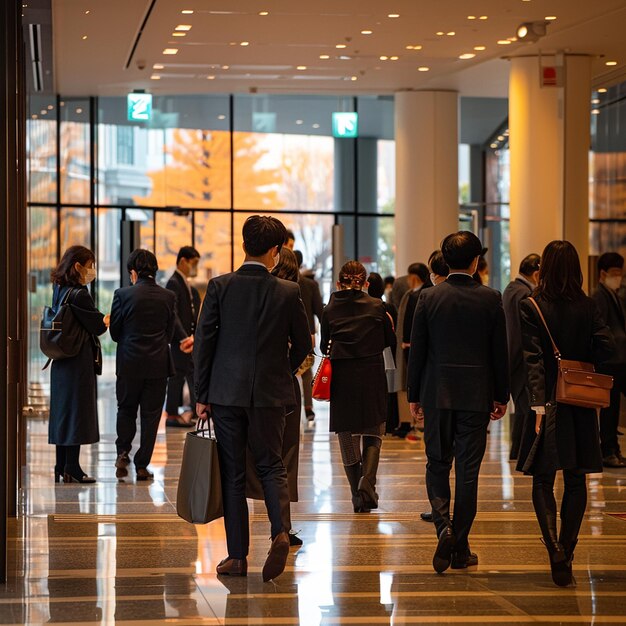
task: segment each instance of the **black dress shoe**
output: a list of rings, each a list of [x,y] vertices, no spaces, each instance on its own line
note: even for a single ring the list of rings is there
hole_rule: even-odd
[[[297,533],[289,532],[289,539],[290,547],[298,547],[303,545],[303,540],[297,536]]]
[[[276,578],[283,572],[285,567],[290,545],[289,537],[287,532],[283,531],[276,536],[273,540],[266,560],[262,572],[263,581],[267,582]]]
[[[454,552],[452,556],[451,565],[451,569],[464,569],[469,567],[478,566],[478,558],[476,554],[471,552],[469,549],[467,551],[459,553],[460,552]]]
[[[421,514],[420,512],[420,517],[423,521],[431,523],[433,522],[433,516],[432,512],[422,512]]]
[[[557,586],[565,587],[572,583],[572,573],[571,560],[569,560],[565,550],[561,543],[557,542],[551,542],[547,543],[543,538],[541,542],[545,545],[549,555],[550,561],[551,573],[553,581]]]
[[[220,562],[216,568],[217,575],[234,576],[242,577],[247,576],[247,559],[235,559],[228,557]]]
[[[85,474],[80,476],[71,474],[72,473],[65,472],[63,475],[63,483],[73,483],[92,484],[96,482],[96,478],[90,477]]]
[[[145,468],[137,468],[136,473],[136,477],[137,481],[144,481],[151,480],[154,478],[154,474],[150,472]]]
[[[116,473],[116,478],[120,479],[128,476],[128,465],[130,464],[130,460],[128,452],[123,452],[117,456],[115,463]]]
[[[433,559],[433,567],[437,573],[443,573],[451,564],[452,553],[456,542],[456,538],[450,525],[443,530],[439,536],[438,544]]]
[[[610,468],[622,468],[626,467],[626,465],[621,458],[616,455],[617,454],[613,454],[603,458],[603,466]]]

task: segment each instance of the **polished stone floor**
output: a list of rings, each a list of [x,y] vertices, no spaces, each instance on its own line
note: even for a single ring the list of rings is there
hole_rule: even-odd
[[[46,421],[33,419],[29,425],[28,448],[29,460],[22,497],[22,516],[11,525],[10,556],[12,572],[8,584],[0,586],[0,624],[120,624],[125,625],[286,624],[626,624],[626,519],[611,514],[626,513],[626,469],[589,477],[589,504],[574,565],[577,587],[561,589],[552,585],[530,498],[530,479],[516,473],[508,461],[507,421],[493,425],[480,481],[479,510],[472,537],[472,549],[479,554],[480,565],[472,570],[435,575],[430,564],[436,540],[432,525],[420,521],[419,512],[426,510],[423,444],[386,438],[383,444],[379,488],[381,509],[368,515],[353,515],[336,442],[327,432],[327,407],[318,405],[315,431],[302,433],[299,502],[293,506],[293,522],[305,544],[290,556],[286,571],[276,582],[263,584],[260,573],[269,544],[269,530],[262,503],[251,504],[252,545],[248,578],[217,580],[213,568],[226,555],[222,521],[194,527],[175,516],[176,487],[184,437],[182,429],[161,429],[152,465],[156,480],[150,483],[118,482],[114,474],[114,411],[110,385],[105,385],[100,400],[102,442],[82,452],[83,467],[100,480],[93,486],[53,484],[53,450],[46,442]]]

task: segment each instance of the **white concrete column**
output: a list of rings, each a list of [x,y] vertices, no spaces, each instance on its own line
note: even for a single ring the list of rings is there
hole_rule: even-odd
[[[590,143],[591,58],[583,55],[566,55],[550,59],[534,57],[511,58],[509,101],[510,155],[510,210],[511,274],[515,274],[522,258],[532,252],[541,253],[546,244],[555,239],[566,239],[572,242],[579,252],[583,272],[586,278],[589,246],[588,173],[588,154]],[[541,87],[541,64],[562,65],[563,87]]]
[[[444,236],[458,230],[458,93],[453,91],[409,91],[395,93],[396,192],[395,216],[396,232],[396,275],[404,275],[410,262],[426,262],[431,252],[439,247]]]

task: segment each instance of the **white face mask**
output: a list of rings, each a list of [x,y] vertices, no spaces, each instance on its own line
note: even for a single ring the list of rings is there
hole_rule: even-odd
[[[606,287],[615,291],[619,289],[621,285],[622,277],[620,276],[606,276],[605,283]]]
[[[192,265],[191,267],[190,265],[188,277],[190,278],[194,278],[197,277],[198,273],[198,270],[197,265]]]
[[[85,268],[85,273],[83,276],[83,284],[85,285],[89,284],[95,280],[97,276],[97,272],[95,268]]]

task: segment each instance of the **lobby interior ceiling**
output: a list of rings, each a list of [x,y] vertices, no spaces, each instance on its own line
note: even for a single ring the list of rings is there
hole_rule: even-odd
[[[608,86],[626,78],[626,2],[622,0],[398,0],[319,0],[314,3],[294,0],[57,0],[51,3],[52,20],[51,77],[47,89],[68,95],[120,95],[137,88],[157,93],[253,93],[388,94],[407,89],[457,89],[463,96],[506,97],[508,90],[508,56],[565,53],[593,55],[592,71],[594,88]],[[518,24],[551,18],[546,37],[533,44],[514,40]],[[32,21],[27,0],[23,2],[26,22]]]

